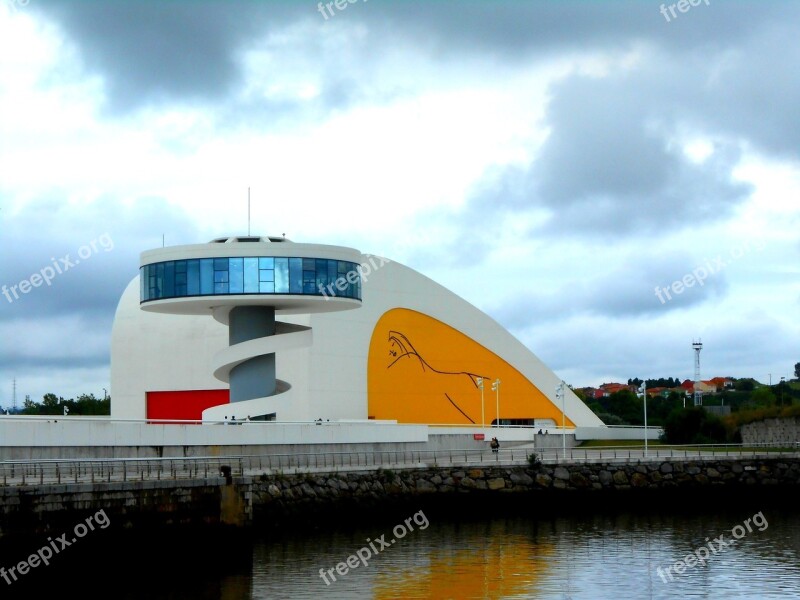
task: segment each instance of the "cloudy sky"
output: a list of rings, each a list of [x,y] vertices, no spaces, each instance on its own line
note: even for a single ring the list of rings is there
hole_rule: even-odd
[[[342,244],[402,262],[445,285],[502,323],[570,384],[581,386],[634,377],[692,377],[692,338],[703,338],[703,376],[729,375],[766,381],[789,375],[800,358],[800,51],[797,39],[800,5],[792,2],[705,0],[683,12],[655,2],[475,2],[360,0],[320,6],[316,2],[0,0],[0,283],[10,290],[0,300],[0,405],[9,406],[15,377],[18,402],[52,392],[66,397],[108,389],[110,332],[116,304],[125,286],[137,273],[139,252],[162,245],[203,242],[222,235],[247,233],[247,186],[252,196],[252,231],[299,241]],[[31,275],[55,270],[49,285]]]

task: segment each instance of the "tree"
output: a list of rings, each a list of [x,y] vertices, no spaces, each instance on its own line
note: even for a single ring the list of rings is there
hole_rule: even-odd
[[[702,444],[726,442],[728,438],[727,431],[724,424],[720,418],[707,412],[701,407],[694,407],[685,409],[681,408],[672,411],[666,421],[664,427],[664,439],[667,443],[676,444]]]
[[[751,392],[748,391],[726,390],[717,395],[722,405],[731,407],[731,410],[735,412],[750,404],[751,402]]]
[[[22,414],[38,414],[38,406],[35,402],[31,400],[29,396],[25,397]]]
[[[617,416],[609,413],[601,413],[597,414],[597,415],[605,425],[613,426],[614,425],[627,425],[627,423]]]
[[[660,397],[648,398],[648,425],[663,425],[671,412],[676,409],[683,408],[683,400],[684,396],[681,392],[671,391],[667,397]]]
[[[106,415],[110,414],[110,397],[103,399],[98,399],[92,394],[81,394],[75,403],[74,410],[71,406],[70,414],[91,415]]]
[[[639,425],[643,424],[643,405],[642,400],[629,390],[625,389],[612,393],[608,398],[607,408],[609,413],[616,415],[622,419],[628,424],[635,425]]]
[[[51,393],[44,394],[42,405],[46,411],[57,410],[59,403],[59,399],[56,395]],[[58,414],[49,412],[45,414]]]
[[[35,403],[27,397],[21,414],[34,415],[63,415],[66,407],[69,415],[110,415],[110,396],[103,399],[98,399],[92,394],[81,394],[77,400],[73,399],[66,400],[51,393],[44,395],[42,403]]]
[[[758,407],[768,407],[775,406],[777,402],[777,399],[775,395],[769,387],[762,387],[753,391],[751,395],[750,403]]]
[[[794,372],[795,378],[800,379],[800,362],[799,362],[795,364],[794,368]]]

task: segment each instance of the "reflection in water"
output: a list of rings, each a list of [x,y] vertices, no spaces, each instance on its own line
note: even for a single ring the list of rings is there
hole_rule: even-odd
[[[528,532],[518,531],[525,528],[506,521],[492,521],[487,524],[466,528],[443,524],[436,537],[452,541],[436,546],[425,545],[422,549],[427,559],[424,565],[387,569],[378,573],[373,584],[373,597],[377,600],[400,598],[506,598],[522,593],[536,585],[538,578],[548,568],[546,559],[552,552],[552,543],[530,544]]]
[[[485,522],[449,523],[432,519],[428,530],[414,532],[377,556],[367,567],[360,566],[326,586],[318,574],[319,569],[334,567],[362,546],[365,539],[389,531],[391,527],[312,535],[281,541],[259,542],[255,549],[253,572],[253,598],[373,598],[377,600],[400,598],[439,599],[582,599],[653,598],[800,598],[800,514],[779,509],[763,510],[769,525],[763,532],[755,529],[727,550],[710,558],[705,566],[692,567],[665,584],[655,570],[668,567],[706,543],[706,538],[726,534],[760,509],[753,507],[708,514],[636,515],[631,514],[576,517],[495,519]]]
[[[58,556],[49,567],[36,569],[11,586],[0,580],[3,597],[54,598],[76,594],[82,598],[169,600],[332,599],[477,599],[616,600],[705,598],[763,599],[800,598],[800,512],[795,508],[782,508],[741,500],[737,508],[707,508],[700,514],[677,506],[668,512],[599,514],[588,495],[583,515],[492,518],[476,510],[473,520],[448,513],[425,512],[430,524],[425,530],[416,528],[377,555],[326,585],[318,571],[333,568],[383,533],[389,541],[393,527],[415,512],[386,510],[381,521],[331,523],[338,529],[324,532],[308,530],[258,534],[254,540],[247,536],[213,537],[204,532],[193,535],[166,530],[133,537],[117,532],[83,539]],[[731,529],[761,510],[768,524],[762,532],[755,529],[724,551],[666,583],[657,574],[722,533],[729,540]],[[0,565],[8,569],[42,545],[38,537],[25,546],[0,544]]]

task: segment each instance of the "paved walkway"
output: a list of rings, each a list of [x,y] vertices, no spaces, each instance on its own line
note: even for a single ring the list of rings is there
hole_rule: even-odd
[[[266,473],[353,471],[442,467],[526,466],[533,451],[544,464],[608,461],[621,463],[678,460],[708,460],[754,458],[787,456],[800,457],[800,451],[743,451],[736,447],[710,449],[650,447],[645,455],[644,449],[635,447],[599,448],[536,449],[529,445],[510,448],[502,448],[496,453],[486,450],[414,451],[266,455],[233,457],[198,457],[178,459],[127,459],[26,461],[0,462],[0,485],[12,486],[50,484],[67,484],[124,481],[174,480],[211,477],[219,475],[223,466],[229,466],[233,475],[257,476]]]

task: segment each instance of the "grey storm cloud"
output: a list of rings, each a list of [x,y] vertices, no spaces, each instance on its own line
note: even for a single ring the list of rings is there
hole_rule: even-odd
[[[551,132],[528,168],[511,167],[503,175],[490,177],[471,199],[468,218],[499,208],[515,211],[528,209],[549,210],[552,217],[545,227],[532,233],[539,235],[590,234],[609,237],[641,231],[648,234],[667,226],[679,229],[697,219],[712,221],[725,218],[752,193],[752,186],[734,179],[733,172],[741,157],[740,143],[720,136],[726,133],[712,128],[715,106],[709,105],[708,119],[696,118],[699,130],[715,139],[711,154],[704,162],[694,162],[672,141],[688,124],[674,115],[701,85],[703,72],[667,82],[651,66],[603,78],[574,75],[553,86],[545,121]]]
[[[698,263],[682,250],[667,256],[647,253],[619,259],[619,264],[590,278],[586,277],[569,281],[557,289],[545,291],[534,281],[529,289],[518,290],[515,294],[518,299],[488,310],[502,324],[511,329],[524,329],[537,323],[558,321],[581,315],[619,319],[642,317],[656,318],[672,311],[680,311],[724,295],[729,290],[724,270],[714,270],[714,265],[708,266],[709,261],[703,260]],[[663,293],[664,288],[670,290],[674,282],[681,281],[688,275],[694,277],[689,287],[677,287],[678,292]],[[657,288],[662,290],[661,296],[655,293]]]
[[[654,4],[642,2],[521,1],[493,2],[466,1],[358,2],[325,21],[314,2],[199,1],[93,2],[82,0],[40,0],[29,7],[52,18],[76,47],[87,71],[103,76],[109,107],[122,113],[152,103],[214,102],[227,98],[242,80],[241,53],[269,37],[301,24],[316,27],[292,53],[318,63],[334,59],[338,49],[322,43],[325,36],[341,31],[344,24],[365,26],[359,62],[365,64],[401,45],[422,49],[432,57],[461,61],[480,56],[504,64],[528,64],[566,51],[619,50],[644,40],[674,51],[674,60],[684,60],[690,53],[710,54],[752,42],[730,65],[740,84],[720,86],[720,92],[749,95],[753,104],[790,106],[789,101],[797,98],[797,83],[789,68],[798,53],[789,24],[796,21],[798,9],[789,2],[721,2],[699,8],[667,24]],[[335,72],[326,72],[322,100],[335,106],[358,94],[357,87],[369,84],[354,77],[339,78]],[[758,83],[765,67],[775,71],[774,86],[765,88]],[[287,108],[267,102],[252,109],[281,111]],[[778,135],[773,144],[784,144],[780,129],[770,125]],[[788,43],[772,40],[773,30]],[[720,118],[731,118],[723,111]]]
[[[0,297],[0,335],[4,340],[0,352],[0,364],[21,374],[27,369],[92,368],[108,364],[110,332],[118,302],[125,288],[138,273],[139,255],[143,249],[161,246],[163,233],[171,244],[197,242],[198,234],[187,215],[158,198],[143,198],[128,206],[113,198],[102,198],[89,205],[72,206],[62,201],[43,199],[32,202],[16,214],[3,209],[0,243],[0,286],[5,286]],[[50,286],[43,281],[23,294],[20,290],[20,282],[34,283],[45,274],[50,276]],[[54,189],[50,197],[64,196]],[[10,290],[17,285],[16,297]]]
[[[200,102],[218,99],[226,96],[239,78],[236,56],[237,51],[268,24],[272,16],[286,11],[279,4],[251,2],[192,2],[186,1],[164,2],[92,2],[79,0],[62,2],[44,0],[33,4],[31,8],[53,17],[66,33],[70,41],[77,45],[83,63],[87,69],[103,75],[112,108],[123,111],[145,104],[169,101]]]
[[[40,319],[53,315],[77,315],[110,324],[117,303],[125,287],[138,272],[139,255],[143,248],[161,246],[161,233],[187,241],[196,241],[197,234],[187,216],[161,199],[146,198],[126,207],[113,198],[103,198],[90,205],[74,206],[64,202],[44,199],[30,203],[19,214],[3,211],[3,225],[0,240],[0,261],[4,266],[0,285],[17,286],[16,296],[10,292],[0,297],[0,321],[34,317]],[[24,294],[19,291],[19,282],[31,280],[33,275],[44,273],[52,273],[49,286],[44,281]],[[25,252],[19,252],[19,248],[30,248]]]
[[[549,214],[547,226],[530,225],[526,236],[548,243],[610,244],[621,246],[619,263],[553,290],[534,282],[492,313],[505,325],[530,335],[545,359],[570,356],[586,331],[585,322],[598,322],[620,360],[615,366],[593,344],[579,344],[599,372],[636,363],[641,331],[626,333],[626,327],[651,319],[650,340],[662,333],[661,315],[677,314],[729,293],[724,271],[661,305],[653,290],[690,274],[699,264],[685,253],[624,255],[660,234],[673,239],[691,231],[698,219],[706,225],[725,220],[752,191],[733,176],[743,148],[797,162],[800,128],[795,112],[800,102],[800,46],[796,45],[797,2],[711,1],[667,23],[658,11],[660,2],[497,1],[358,1],[324,21],[315,2],[199,1],[144,1],[34,0],[25,13],[42,17],[62,30],[67,47],[75,47],[83,75],[102,78],[106,117],[127,117],[143,107],[201,105],[222,135],[230,124],[259,133],[277,125],[290,129],[369,99],[373,105],[405,93],[413,98],[416,70],[460,77],[472,65],[476,85],[484,72],[521,73],[552,61],[567,65],[577,58],[607,59],[642,52],[643,60],[600,77],[572,71],[551,85],[542,124],[550,133],[527,165],[488,168],[461,209],[433,208],[418,217],[446,225],[441,244],[410,254],[416,263],[448,267],[491,262],[491,252],[509,219],[539,224]],[[28,354],[5,350],[17,340],[5,336],[1,361],[30,360],[44,347],[69,348],[79,336],[58,326],[66,322],[86,328],[77,342],[91,347],[71,358],[54,354],[46,364],[60,367],[102,364],[114,312],[122,290],[136,274],[141,250],[159,246],[164,232],[169,245],[211,239],[191,227],[192,218],[160,199],[141,199],[131,206],[108,197],[88,206],[70,206],[40,198],[15,215],[0,211],[0,284],[15,284],[107,233],[114,242],[113,251],[101,250],[54,280],[52,286],[37,288],[11,304],[0,295],[0,332],[22,336],[34,320],[42,333]],[[318,95],[311,99],[242,94],[246,78],[265,88],[289,73],[313,73]],[[713,141],[713,153],[702,163],[693,162],[674,145],[675,136],[688,132]],[[248,65],[242,57],[255,50],[270,58]],[[191,154],[191,137],[172,141]],[[51,198],[69,195],[54,189]]]

